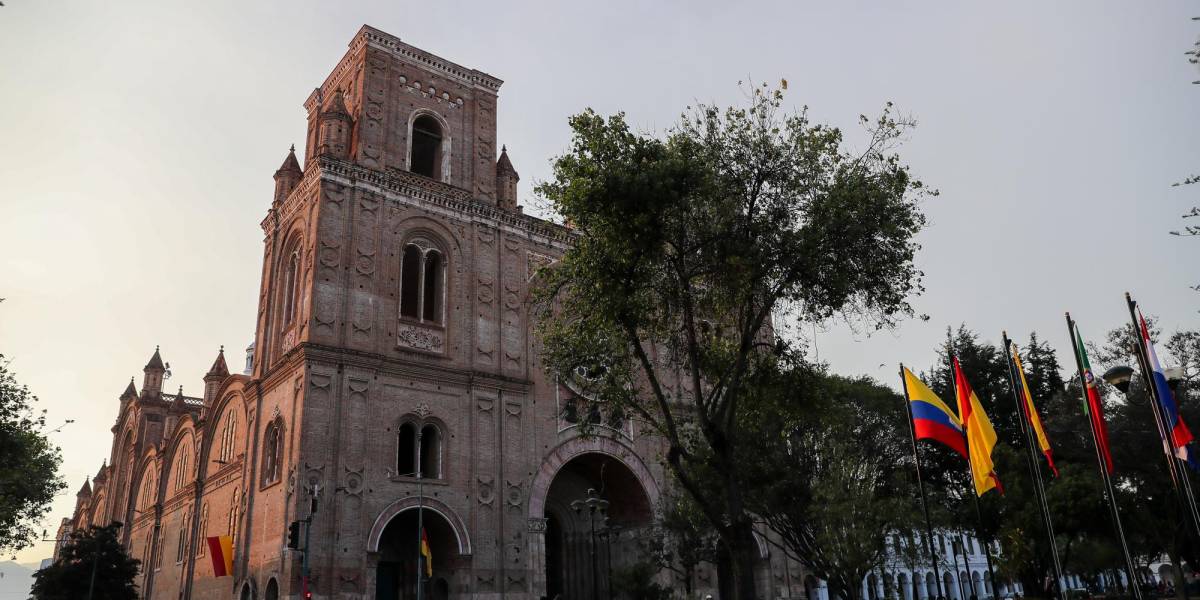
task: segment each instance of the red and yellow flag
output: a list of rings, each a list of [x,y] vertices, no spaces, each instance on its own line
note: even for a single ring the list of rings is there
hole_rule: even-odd
[[[422,527],[421,534],[421,542],[420,553],[424,563],[426,577],[432,577],[432,556],[426,532]]]
[[[215,537],[207,537],[206,540],[210,553],[213,565],[214,575],[217,577],[232,575],[233,568],[232,561],[233,556],[232,547],[232,539],[230,535]]]
[[[1050,468],[1056,477],[1060,474],[1054,464],[1052,450],[1047,436],[1044,430],[1041,419],[1037,411],[1032,398],[1020,358],[1018,349],[1015,343],[1012,343],[1011,354],[1015,369],[1019,379],[1021,402],[1024,415],[1036,437],[1038,447],[1045,457]]]
[[[968,454],[973,482],[977,495],[981,496],[989,490],[996,487],[1003,495],[1003,489],[994,471],[992,452],[998,438],[977,396],[971,388],[962,371],[957,358],[953,358],[953,364],[960,415],[966,433]]]

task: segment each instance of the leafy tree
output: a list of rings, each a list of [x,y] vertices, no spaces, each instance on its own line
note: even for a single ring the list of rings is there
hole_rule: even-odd
[[[58,559],[52,565],[36,572],[32,593],[33,600],[70,600],[88,598],[91,589],[91,597],[109,600],[137,600],[137,590],[134,581],[139,569],[140,561],[129,557],[118,539],[119,524],[114,523],[104,527],[92,527],[72,533],[66,545],[61,548]]]
[[[685,597],[692,598],[692,584],[699,565],[704,562],[716,564],[718,554],[715,531],[693,501],[684,494],[668,493],[661,503],[661,518],[658,524],[658,535],[650,537],[641,551],[658,567],[672,571],[683,581]]]
[[[742,424],[745,405],[755,402],[754,385],[792,350],[793,339],[780,333],[790,324],[842,315],[882,328],[913,312],[906,298],[920,290],[920,272],[914,267],[915,235],[925,223],[916,203],[925,190],[892,150],[912,123],[893,117],[889,108],[874,123],[862,118],[869,135],[865,150],[845,150],[840,130],[811,122],[806,113],[781,114],[782,90],[753,89],[748,106],[723,110],[703,105],[690,112],[663,138],[632,132],[621,113],[606,119],[589,110],[569,119],[574,133],[571,150],[554,161],[554,178],[536,189],[577,233],[572,248],[546,274],[537,294],[544,361],[549,371],[560,377],[576,377],[595,401],[616,406],[664,441],[667,468],[709,521],[730,558],[738,599],[755,599],[753,522],[740,478],[744,440],[759,435]],[[710,473],[715,486],[698,483]]]
[[[37,400],[24,385],[18,383],[1,353],[0,356],[0,551],[15,551],[30,546],[36,537],[36,524],[49,509],[54,495],[66,485],[57,473],[61,460],[60,450],[51,444],[45,432],[45,411],[36,414],[32,406]]]
[[[763,413],[760,426],[764,434],[763,462],[766,466],[764,491],[756,495],[756,511],[795,557],[828,583],[831,593],[846,600],[858,599],[863,578],[873,569],[881,566],[888,555],[887,536],[911,531],[910,525],[918,519],[910,484],[911,460],[902,399],[889,389],[869,379],[848,379],[835,376],[809,375],[806,387],[817,387],[822,400],[816,412],[809,408],[807,415],[792,413],[786,409]]]

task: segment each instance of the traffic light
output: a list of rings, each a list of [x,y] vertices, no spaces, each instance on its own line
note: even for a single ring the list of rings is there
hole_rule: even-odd
[[[290,523],[288,530],[288,536],[287,547],[291,549],[300,549],[300,521],[294,521]]]

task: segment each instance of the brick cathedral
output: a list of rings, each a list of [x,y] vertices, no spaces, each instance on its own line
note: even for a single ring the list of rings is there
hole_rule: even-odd
[[[517,197],[518,173],[496,137],[497,96],[502,80],[405,44],[397,37],[364,25],[334,70],[304,103],[309,122],[302,166],[293,150],[275,173],[275,193],[263,221],[264,247],[255,339],[244,373],[231,373],[222,350],[205,377],[202,398],[163,389],[166,366],[157,348],[146,365],[139,390],[132,380],[121,395],[109,459],[78,493],[76,509],[61,525],[58,539],[75,529],[120,521],[123,544],[143,563],[138,584],[144,598],[166,599],[299,599],[305,560],[314,599],[416,599],[418,519],[422,521],[432,557],[423,598],[607,599],[610,571],[638,560],[638,541],[651,526],[667,478],[658,460],[660,445],[629,421],[584,410],[570,384],[551,380],[539,363],[528,298],[537,270],[554,262],[571,243],[571,231],[523,213]],[[763,541],[758,579],[764,598],[799,597],[806,591],[799,567]],[[217,578],[206,537],[232,538],[232,573]],[[704,564],[691,582],[698,594],[719,592],[716,568]],[[572,509],[591,489],[610,503],[604,516]],[[289,523],[307,521],[307,548],[287,548]],[[599,434],[579,435],[579,418],[600,421]],[[678,576],[664,570],[659,580],[682,591]]]

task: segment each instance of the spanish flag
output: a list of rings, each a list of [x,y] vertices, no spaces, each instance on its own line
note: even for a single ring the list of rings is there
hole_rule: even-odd
[[[232,559],[232,539],[230,535],[215,537],[207,537],[206,540],[212,560],[214,573],[216,577],[231,575],[233,570]]]
[[[973,482],[977,495],[981,496],[989,490],[996,487],[1003,495],[1003,489],[995,473],[991,455],[998,438],[977,396],[972,390],[963,373],[956,357],[953,362],[960,416],[966,431],[968,455]]]
[[[420,553],[424,563],[426,577],[432,577],[432,556],[426,532],[422,527],[421,534],[421,542]]]
[[[1053,455],[1051,447],[1043,427],[1041,419],[1037,411],[1028,386],[1017,346],[1012,342],[1011,353],[1020,388],[1019,393],[1021,397],[1022,411],[1026,420],[1035,434],[1038,446],[1045,457],[1050,468],[1057,478],[1059,474],[1053,460]]]

